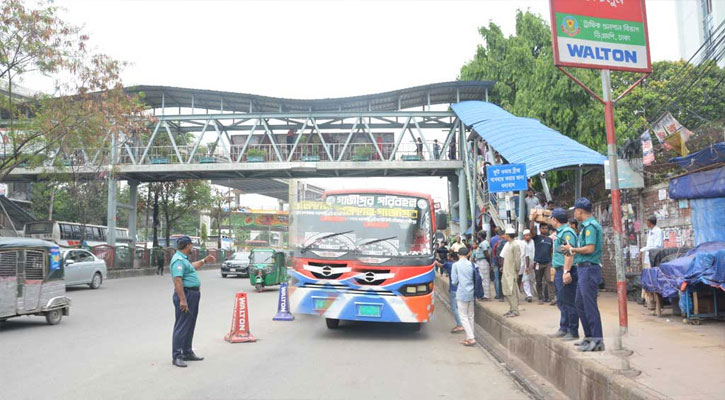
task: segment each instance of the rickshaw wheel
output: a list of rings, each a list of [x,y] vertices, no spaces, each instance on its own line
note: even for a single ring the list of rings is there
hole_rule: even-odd
[[[62,316],[62,310],[58,309],[56,309],[45,313],[46,320],[49,325],[56,325],[61,322]]]
[[[261,283],[257,283],[256,285],[255,283],[255,288],[257,292],[262,292],[263,290],[263,285]]]

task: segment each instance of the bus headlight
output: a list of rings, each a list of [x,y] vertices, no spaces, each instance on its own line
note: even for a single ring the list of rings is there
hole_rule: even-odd
[[[428,282],[428,283],[405,285],[400,289],[400,293],[404,296],[418,296],[428,294],[433,291],[433,282]]]

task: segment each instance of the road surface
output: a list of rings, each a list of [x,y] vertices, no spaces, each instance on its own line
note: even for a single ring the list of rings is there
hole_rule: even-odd
[[[369,399],[525,399],[529,397],[481,347],[468,348],[458,344],[462,336],[448,333],[454,322],[449,312],[441,308],[437,310],[433,321],[416,332],[399,325],[342,322],[339,330],[327,330],[323,318],[299,314],[293,322],[271,321],[276,312],[277,290],[255,293],[246,279],[222,279],[217,271],[203,271],[201,306],[194,342],[195,352],[207,359],[183,369],[171,365],[171,337],[173,321],[172,284],[169,275],[107,280],[98,291],[84,287],[68,290],[73,302],[70,316],[56,326],[48,326],[42,317],[20,317],[0,324],[0,399]],[[228,344],[222,339],[230,328],[234,293],[240,289],[249,293],[251,331],[259,340],[255,343]]]

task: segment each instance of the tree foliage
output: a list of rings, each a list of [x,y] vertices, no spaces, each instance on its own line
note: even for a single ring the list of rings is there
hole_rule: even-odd
[[[22,0],[3,0],[0,4],[0,80],[7,82],[9,95],[0,95],[0,115],[8,121],[3,135],[2,154],[0,161],[0,180],[19,165],[37,166],[46,165],[50,157],[70,158],[81,163],[77,151],[82,148],[91,151],[105,146],[112,135],[118,140],[139,131],[145,131],[148,120],[143,114],[144,107],[138,97],[127,95],[122,89],[120,74],[125,64],[105,55],[90,52],[87,45],[88,37],[78,28],[63,21],[52,1],[39,1],[37,8],[26,7]],[[54,77],[56,83],[54,96],[42,95],[20,102],[13,97],[13,85],[33,73]],[[82,161],[87,163],[89,154]],[[62,150],[56,153],[58,146]]]
[[[159,212],[163,216],[164,228],[164,236],[168,244],[172,230],[177,230],[181,221],[190,214],[195,213],[211,205],[211,188],[208,182],[199,180],[175,180],[177,181],[160,182],[150,183],[149,188],[154,195],[158,194],[158,200]],[[195,231],[182,233],[190,234],[195,233]],[[198,227],[198,218],[196,225]]]

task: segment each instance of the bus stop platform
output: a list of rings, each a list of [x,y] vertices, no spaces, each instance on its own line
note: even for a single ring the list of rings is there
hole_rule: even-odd
[[[502,315],[508,311],[508,303],[496,301],[475,301],[476,338],[505,364],[522,375],[537,375],[532,380],[542,380],[543,397],[562,397],[588,399],[721,399],[725,389],[725,322],[709,320],[698,326],[684,324],[681,316],[674,316],[666,309],[659,318],[651,311],[633,301],[628,303],[629,333],[622,338],[622,350],[617,350],[618,312],[616,293],[601,292],[598,301],[604,329],[606,352],[578,353],[571,342],[564,342],[547,336],[557,331],[560,313],[557,307],[543,304],[520,302],[520,317],[506,318]],[[438,300],[448,305],[448,277],[437,275],[435,284]]]

